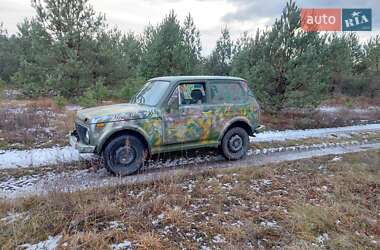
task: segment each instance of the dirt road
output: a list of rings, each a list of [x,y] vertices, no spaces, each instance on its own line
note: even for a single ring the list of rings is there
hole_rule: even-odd
[[[0,151],[0,169],[24,168],[35,167],[50,165],[55,165],[65,163],[69,163],[77,161],[81,159],[87,159],[91,157],[91,155],[79,155],[77,151],[68,145],[67,147],[59,147],[39,149],[23,150],[12,150]],[[295,140],[307,138],[349,137],[350,133],[375,132],[380,131],[380,124],[368,124],[366,125],[362,125],[332,128],[297,130],[273,131],[269,131],[259,134],[255,137],[251,137],[251,143],[255,143],[276,141]]]
[[[365,151],[369,150],[380,149],[380,142],[346,142],[331,146],[324,147],[317,144],[315,147],[307,147],[296,149],[293,147],[284,151],[275,149],[271,152],[262,151],[256,154],[251,151],[251,154],[244,159],[239,161],[231,162],[223,160],[220,156],[210,156],[202,162],[195,164],[190,159],[185,162],[177,162],[174,167],[169,164],[159,167],[147,168],[140,174],[123,178],[110,176],[104,169],[96,172],[87,170],[77,170],[64,173],[45,173],[41,175],[25,176],[19,179],[11,178],[0,183],[0,197],[5,199],[29,196],[34,195],[42,195],[52,191],[63,192],[69,192],[92,188],[129,184],[156,180],[174,175],[194,173],[214,168],[249,167],[256,167],[272,163],[277,163],[287,161],[292,161],[309,158],[330,155],[334,158],[342,154]]]

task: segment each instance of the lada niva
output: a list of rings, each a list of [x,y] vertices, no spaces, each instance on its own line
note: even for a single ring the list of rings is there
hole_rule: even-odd
[[[201,76],[172,76],[155,78],[148,81],[129,103],[89,108],[78,111],[75,123],[75,130],[70,136],[70,143],[81,153],[95,153],[103,156],[105,167],[113,174],[122,176],[133,174],[143,166],[145,160],[152,155],[164,152],[177,151],[208,147],[220,148],[223,155],[229,160],[238,160],[245,156],[249,146],[249,138],[262,129],[259,123],[260,113],[260,108],[245,79],[233,77]]]

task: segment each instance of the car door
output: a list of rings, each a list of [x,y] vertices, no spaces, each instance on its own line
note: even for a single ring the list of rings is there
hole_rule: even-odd
[[[214,119],[212,123],[212,127],[210,130],[210,140],[216,140],[220,137],[223,130],[226,126],[232,119],[240,116],[244,117],[248,116],[246,111],[250,108],[247,105],[247,100],[246,95],[239,81],[221,80],[214,80],[208,82],[208,87],[207,85],[209,100],[208,98],[209,106],[210,110],[213,114]]]
[[[168,107],[164,116],[164,145],[202,142],[207,142],[209,138],[209,134],[212,121],[212,114],[207,104],[206,87],[206,82],[187,82],[183,83],[180,83],[173,93],[169,100]]]

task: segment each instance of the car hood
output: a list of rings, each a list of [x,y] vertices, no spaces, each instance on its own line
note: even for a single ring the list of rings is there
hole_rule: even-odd
[[[85,123],[90,124],[104,122],[112,122],[128,120],[142,119],[155,118],[159,116],[159,110],[154,107],[137,104],[118,104],[116,105],[110,105],[90,108],[79,110],[77,113],[77,119]]]

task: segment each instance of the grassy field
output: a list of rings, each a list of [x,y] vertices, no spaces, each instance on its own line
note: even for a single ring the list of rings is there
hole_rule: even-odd
[[[326,157],[290,162],[258,168],[212,170],[197,175],[177,176],[151,183],[97,189],[71,193],[52,193],[45,197],[37,197],[0,202],[0,244],[3,249],[12,249],[26,243],[32,244],[45,240],[50,236],[60,235],[59,249],[108,249],[113,244],[127,240],[131,242],[134,249],[176,249],[180,248],[195,249],[237,249],[278,247],[284,249],[380,249],[380,151],[372,151],[367,153],[351,154],[340,157]]]

